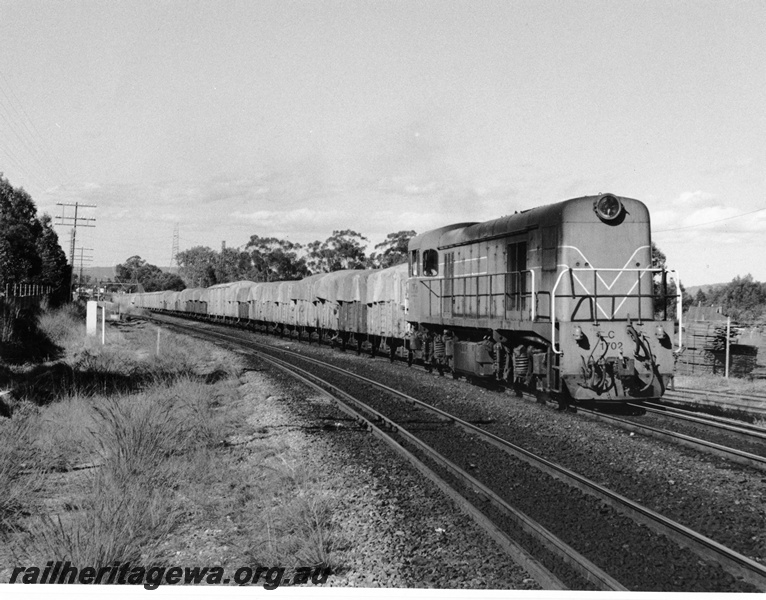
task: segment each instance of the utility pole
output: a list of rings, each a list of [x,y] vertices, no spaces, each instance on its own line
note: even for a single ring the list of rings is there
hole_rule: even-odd
[[[221,251],[219,259],[219,269],[222,276],[224,278],[226,259],[225,261],[226,242],[224,239],[221,243]]]
[[[78,226],[85,227],[95,227],[95,218],[89,218],[78,216],[79,208],[97,208],[97,205],[92,205],[76,203],[57,203],[58,206],[62,206],[62,215],[57,217],[59,225],[72,225],[70,248],[70,258],[69,263],[72,268],[72,276],[70,282],[70,288],[74,278],[74,265],[76,237],[76,230]],[[66,207],[74,207],[74,216],[66,216]]]
[[[80,252],[79,260],[80,262],[79,266],[78,287],[80,289],[82,289],[83,281],[82,283],[83,273],[83,267],[84,261],[92,261],[93,257],[91,256],[84,256],[84,251],[93,251],[93,248],[81,248],[76,249]]]

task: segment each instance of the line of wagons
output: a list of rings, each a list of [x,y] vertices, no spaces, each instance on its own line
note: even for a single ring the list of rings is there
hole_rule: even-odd
[[[407,330],[407,289],[408,267],[407,263],[384,269],[368,270],[346,270],[314,275],[298,281],[260,282],[240,281],[215,285],[208,288],[192,288],[181,291],[164,291],[129,294],[126,299],[131,306],[161,313],[182,315],[188,318],[221,322],[257,331],[268,332],[311,342],[322,340],[344,347],[356,345],[357,350],[386,351],[393,356],[397,348],[402,346]]]

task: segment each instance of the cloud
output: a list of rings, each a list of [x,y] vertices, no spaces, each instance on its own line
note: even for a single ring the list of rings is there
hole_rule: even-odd
[[[699,190],[691,192],[684,192],[670,201],[654,200],[655,207],[650,206],[653,226],[653,230],[657,232],[691,230],[713,232],[726,230],[728,223],[735,221],[744,211],[740,208],[726,204],[714,194]]]
[[[714,206],[718,204],[718,201],[714,195],[700,190],[692,192],[682,192],[675,200],[671,201],[672,205],[685,208],[691,207]]]

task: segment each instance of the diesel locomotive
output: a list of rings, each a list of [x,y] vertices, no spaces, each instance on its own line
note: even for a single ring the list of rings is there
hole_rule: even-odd
[[[561,406],[571,403],[614,403],[661,398],[673,374],[675,357],[681,349],[681,325],[670,318],[668,308],[675,304],[675,315],[681,316],[681,290],[674,272],[653,267],[648,209],[640,201],[611,194],[599,194],[526,210],[488,222],[455,224],[423,233],[409,240],[408,263],[387,269],[340,271],[287,282],[237,282],[179,292],[155,292],[128,296],[130,305],[313,340],[327,339],[340,344],[368,345],[373,354],[380,349],[429,362],[434,346],[443,350],[453,375],[504,380],[558,401]]]
[[[639,201],[610,194],[599,194],[535,208],[484,223],[465,223],[440,228],[415,237],[409,243],[408,320],[414,326],[449,332],[454,337],[453,364],[454,371],[482,376],[498,375],[498,352],[505,352],[510,362],[513,349],[525,351],[535,389],[564,402],[610,402],[661,397],[673,373],[675,356],[681,350],[680,323],[677,345],[673,343],[675,323],[668,318],[668,302],[676,302],[676,315],[681,316],[680,285],[668,294],[670,272],[652,266],[650,223],[647,207]],[[492,335],[495,350],[482,339]]]

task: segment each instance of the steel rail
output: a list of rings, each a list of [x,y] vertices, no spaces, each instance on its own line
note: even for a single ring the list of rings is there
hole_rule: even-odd
[[[766,429],[754,426],[744,423],[741,425],[733,425],[709,416],[701,416],[697,413],[693,413],[689,411],[685,411],[651,403],[639,404],[628,403],[628,405],[637,408],[641,408],[653,414],[657,414],[674,417],[680,420],[688,421],[702,424],[746,436],[758,438],[766,440]]]
[[[762,396],[757,396],[746,394],[738,394],[730,392],[716,392],[701,390],[693,390],[685,388],[677,388],[673,390],[667,390],[663,397],[663,402],[668,403],[703,406],[717,408],[721,410],[744,413],[756,418],[766,417],[766,399]]]
[[[585,493],[600,499],[616,510],[645,525],[661,535],[666,535],[681,546],[688,547],[699,553],[702,557],[718,563],[725,569],[742,578],[761,591],[766,591],[766,566],[759,563],[677,522],[598,484],[579,474],[536,455],[483,429],[390,387],[368,378],[291,351],[268,346],[276,351],[288,353],[307,361],[361,380],[374,386],[385,390],[425,409],[440,415],[459,425],[465,430],[475,434],[496,447],[528,463],[553,477],[561,480]],[[219,336],[242,342],[243,340],[215,332]]]
[[[681,393],[688,393],[694,395],[703,395],[727,397],[738,398],[742,398],[754,400],[758,400],[766,402],[766,394],[750,393],[741,393],[732,391],[720,390],[704,390],[680,386],[676,386],[673,391]]]
[[[731,424],[742,428],[758,432],[766,432],[766,428],[737,419],[718,415],[711,415],[706,413],[698,412],[681,408],[675,405],[645,401],[642,406],[649,406],[663,410],[692,415],[697,416],[703,416],[706,418],[714,419],[719,422]]]
[[[680,444],[688,447],[717,455],[739,464],[766,471],[766,457],[761,456],[683,434],[657,428],[647,425],[640,424],[614,416],[596,412],[589,409],[578,407],[577,412],[596,419],[615,424],[621,428],[640,433],[656,438]]]

